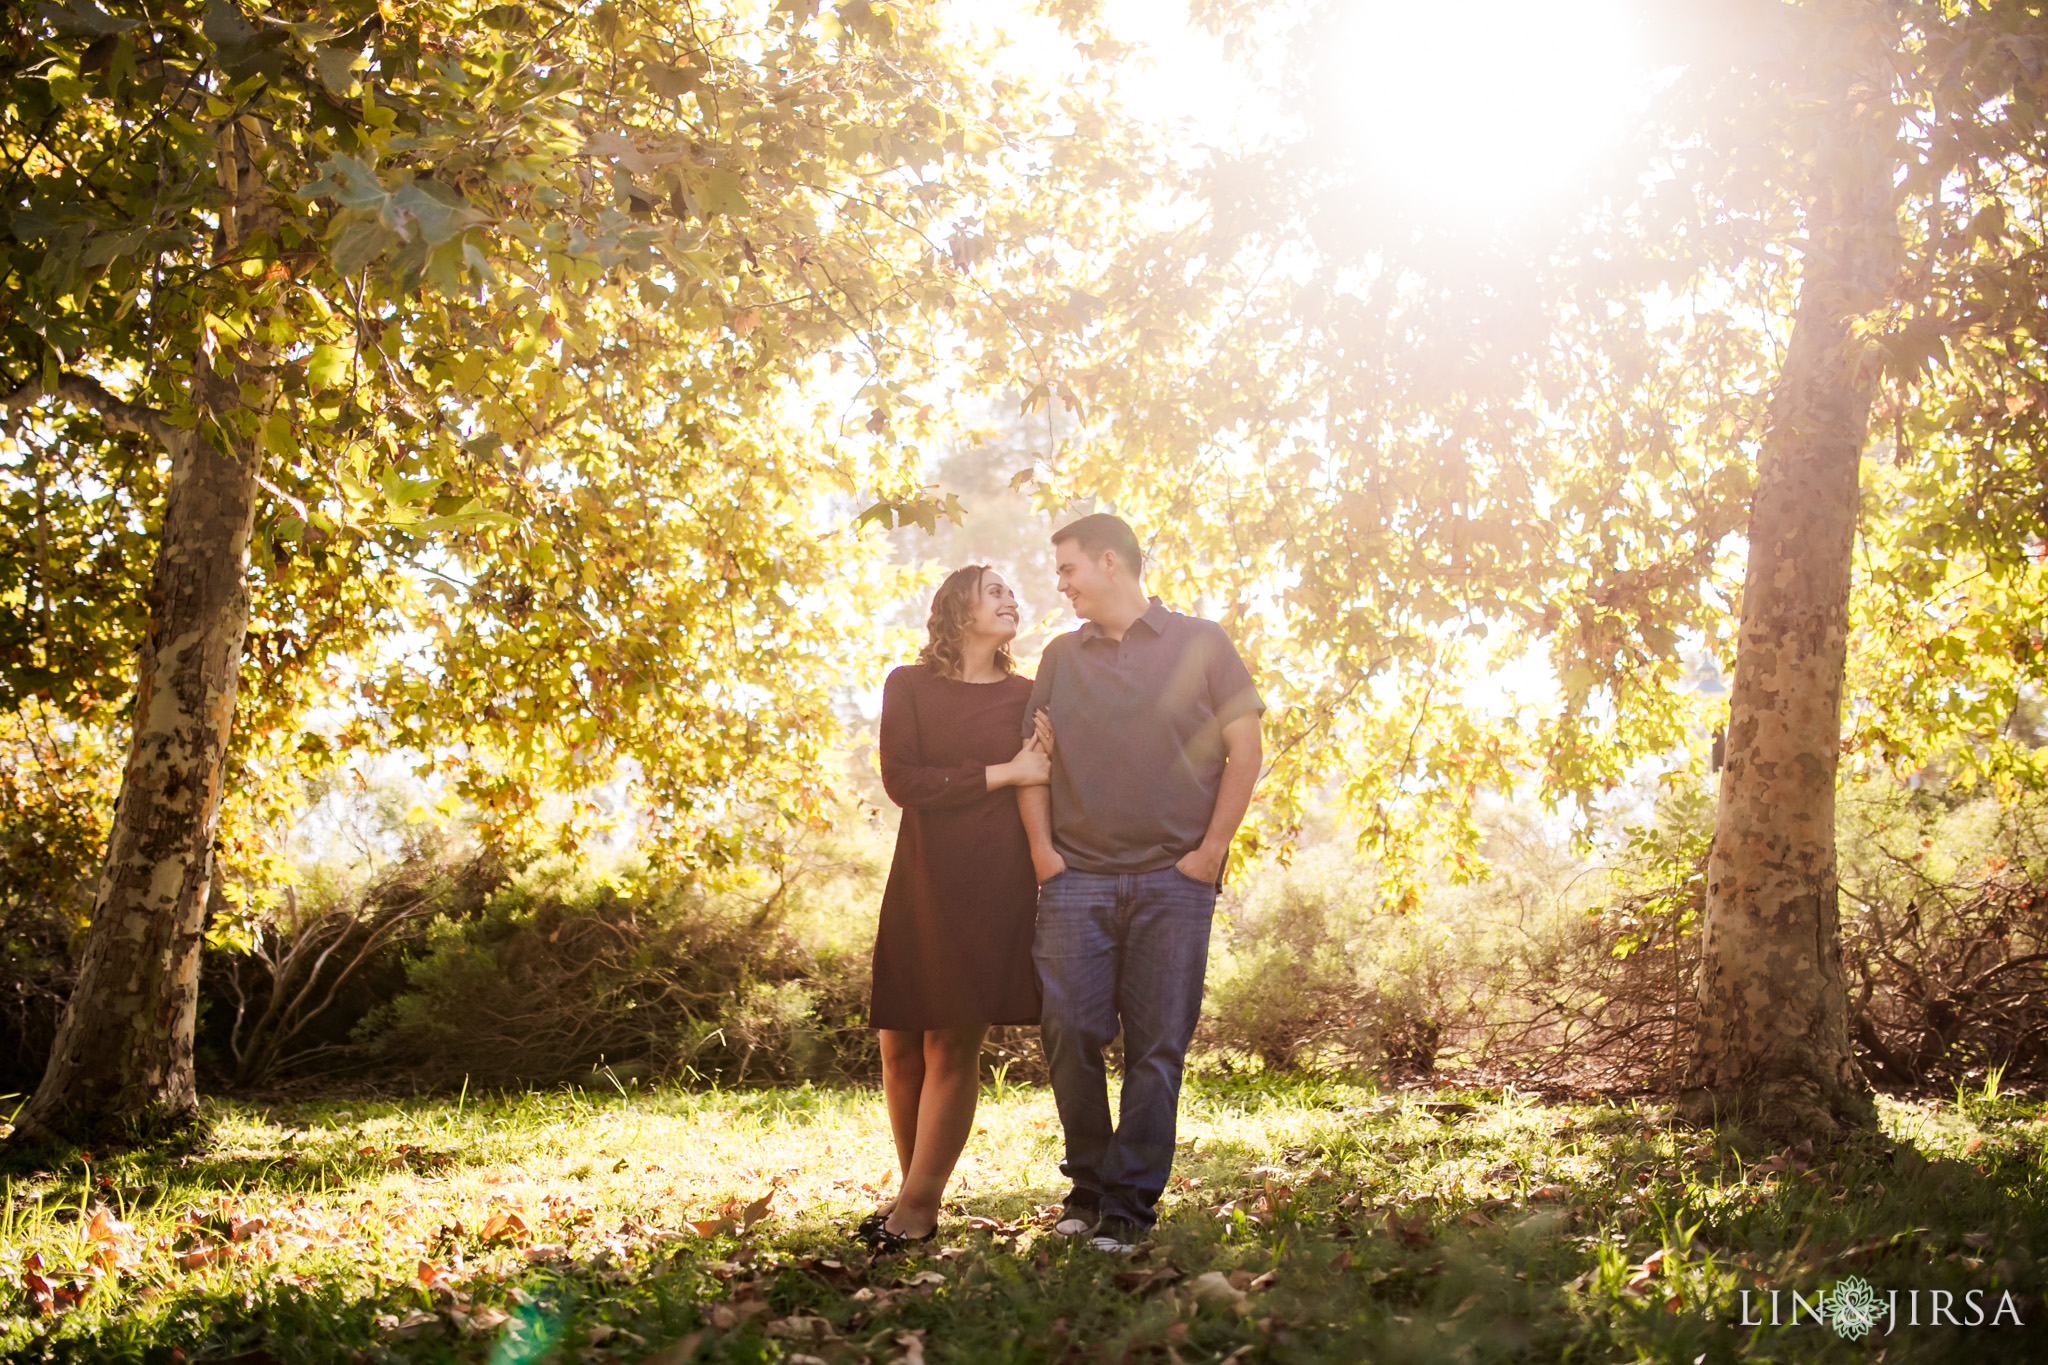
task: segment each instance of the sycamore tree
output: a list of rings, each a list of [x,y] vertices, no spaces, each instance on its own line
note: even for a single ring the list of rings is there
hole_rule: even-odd
[[[1044,246],[1028,277],[1012,257],[983,272],[1033,324],[1052,382],[1032,396],[1072,406],[1084,429],[1019,477],[1050,500],[1099,495],[1140,521],[1160,551],[1162,589],[1213,608],[1242,636],[1275,711],[1274,815],[1284,836],[1290,793],[1334,773],[1380,848],[1398,860],[1429,830],[1466,831],[1475,794],[1535,778],[1545,801],[1586,814],[1631,768],[1725,726],[1726,758],[1707,882],[1689,1109],[1821,1132],[1874,1117],[1847,1035],[1834,862],[1834,792],[1845,753],[1856,776],[1903,776],[1938,757],[1961,778],[2037,787],[2048,773],[2005,723],[2048,672],[2040,363],[2048,23],[2038,5],[1868,0],[1662,4],[1632,13],[1657,80],[1625,139],[1549,208],[1503,228],[1443,221],[1329,128],[1331,93],[1358,79],[1354,6],[1199,0],[1194,16],[1247,53],[1278,114],[1244,141],[1110,175],[1096,164],[1062,182],[1057,219],[1003,226]],[[1464,685],[1490,668],[1535,656],[1548,663],[1559,702],[1521,711],[1474,708]],[[1722,713],[1689,692],[1687,653],[1733,654],[1734,691]],[[1149,233],[1119,226],[1138,196],[1149,201]]]
[[[228,815],[290,788],[292,776],[374,746],[408,752],[503,843],[572,842],[595,808],[550,809],[546,796],[636,781],[664,850],[687,863],[731,858],[743,804],[799,818],[816,809],[834,692],[865,626],[874,555],[828,514],[864,489],[902,486],[921,423],[895,377],[957,279],[948,245],[961,204],[1001,200],[983,165],[1033,117],[1024,101],[1001,102],[925,14],[875,3],[656,4],[73,3],[5,6],[13,44],[0,58],[0,402],[15,419],[3,590],[6,701],[58,727],[125,726],[127,751],[76,989],[19,1140],[148,1133],[188,1121],[196,1105],[191,1050],[200,948]]]

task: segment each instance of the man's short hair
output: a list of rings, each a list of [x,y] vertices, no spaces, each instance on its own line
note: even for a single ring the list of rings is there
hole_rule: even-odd
[[[1134,577],[1143,578],[1144,555],[1134,531],[1128,523],[1113,514],[1095,513],[1080,518],[1054,532],[1050,539],[1054,547],[1071,540],[1090,556],[1099,557],[1106,552],[1114,551],[1131,570]]]

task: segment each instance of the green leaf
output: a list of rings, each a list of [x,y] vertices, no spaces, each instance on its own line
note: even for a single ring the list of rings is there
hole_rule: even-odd
[[[353,276],[361,271],[386,250],[400,241],[399,236],[375,220],[361,220],[346,226],[330,248],[330,257],[337,272],[344,276]]]
[[[698,89],[702,83],[704,73],[700,68],[690,65],[674,65],[666,63],[651,63],[643,70],[649,86],[658,96],[667,99],[675,99]]]
[[[713,167],[702,172],[702,188],[699,195],[700,211],[707,215],[744,216],[750,207],[742,189],[742,177],[727,169]]]
[[[71,32],[105,36],[127,33],[140,26],[141,20],[111,16],[93,0],[74,0],[63,7],[45,3],[37,6],[37,11],[43,19],[61,32]]]
[[[306,374],[309,382],[315,389],[339,387],[346,375],[354,356],[353,348],[322,344],[315,347],[306,363]]]
[[[364,53],[343,48],[322,46],[314,49],[315,68],[322,83],[328,90],[339,96],[352,94],[355,84],[354,72],[367,68],[367,60]]]
[[[407,226],[414,227],[428,244],[438,246],[455,238],[467,227],[482,220],[485,216],[473,207],[457,190],[434,180],[415,180],[399,188],[392,196],[387,219],[395,218],[402,232],[409,236]]]

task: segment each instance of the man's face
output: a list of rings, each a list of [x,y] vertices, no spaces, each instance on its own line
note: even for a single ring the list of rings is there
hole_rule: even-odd
[[[1055,546],[1058,589],[1082,620],[1095,620],[1100,609],[1109,605],[1116,589],[1116,575],[1121,572],[1113,552],[1105,552],[1099,556],[1090,555],[1077,540],[1067,540]]]

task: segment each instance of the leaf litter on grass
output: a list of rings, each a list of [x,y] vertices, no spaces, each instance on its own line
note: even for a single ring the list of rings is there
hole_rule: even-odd
[[[886,1122],[865,1093],[807,1101],[800,1120],[740,1097],[651,1092],[597,1106],[537,1095],[457,1118],[434,1101],[389,1106],[326,1142],[268,1127],[257,1111],[227,1111],[234,1153],[175,1162],[142,1154],[50,1176],[14,1216],[0,1259],[15,1299],[0,1306],[0,1355],[60,1339],[165,1343],[197,1360],[261,1348],[281,1359],[314,1359],[294,1341],[410,1358],[485,1360],[512,1341],[564,1351],[564,1361],[719,1360],[740,1349],[842,1362],[919,1356],[941,1361],[1108,1352],[1107,1358],[1213,1361],[1267,1350],[1294,1359],[1407,1358],[1508,1332],[1521,1359],[1675,1349],[1732,1312],[1735,1290],[1777,1275],[1813,1289],[1839,1270],[1926,1246],[1952,1284],[2030,1281],[2046,1248],[2014,1210],[2042,1212],[2031,1161],[2016,1165],[2017,1138],[1942,1114],[1928,1175],[1899,1174],[1904,1162],[1788,1152],[1762,1182],[1699,1159],[1717,1145],[1628,1122],[1613,1107],[1512,1104],[1465,1092],[1436,1107],[1378,1104],[1343,1088],[1286,1085],[1245,1104],[1241,1079],[1221,1104],[1191,1077],[1179,1168],[1150,1248],[1121,1263],[1049,1235],[1062,1184],[1039,1140],[1050,1098],[1026,1087],[986,1102],[967,1164],[974,1193],[930,1253],[868,1259],[844,1235],[887,1188],[844,1176],[890,1160]],[[1939,1182],[1949,1151],[1979,1162],[1985,1198]],[[163,1189],[147,1206],[92,1201],[101,1182]],[[1928,1123],[1926,1109],[1886,1104],[1887,1126],[1903,1134]],[[449,1160],[361,1160],[410,1146]],[[1850,1182],[1874,1193],[1868,1208],[1832,1200]],[[268,1162],[290,1136],[296,1162]]]

